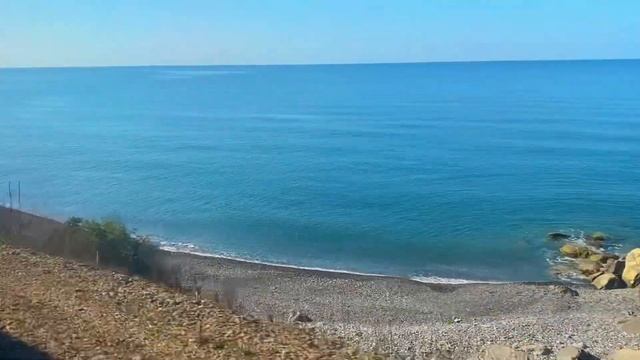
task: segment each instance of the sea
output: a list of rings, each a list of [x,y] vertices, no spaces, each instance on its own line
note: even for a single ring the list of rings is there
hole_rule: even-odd
[[[148,234],[166,248],[290,266],[405,277],[429,282],[518,281],[550,281],[549,264],[557,255],[558,244],[546,239],[547,232],[564,231],[578,238],[595,231],[607,232],[618,251],[640,246],[640,60],[558,61],[267,66],[173,66],[0,69],[0,203],[62,220],[72,216],[119,220],[140,234]]]

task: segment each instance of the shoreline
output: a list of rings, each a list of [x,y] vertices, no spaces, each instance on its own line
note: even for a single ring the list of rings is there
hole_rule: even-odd
[[[568,345],[583,344],[591,354],[603,357],[622,347],[640,348],[640,338],[621,329],[621,323],[640,314],[637,289],[597,290],[588,284],[563,284],[559,282],[482,283],[460,284],[426,283],[407,278],[306,269],[234,259],[224,257],[171,251],[160,249],[155,261],[168,265],[181,280],[180,284],[185,290],[196,289],[205,297],[217,299],[235,312],[247,317],[279,322],[295,322],[301,326],[315,329],[329,336],[342,338],[366,351],[429,359],[441,355],[445,359],[477,359],[471,356],[480,353],[490,344],[502,344],[517,348],[538,345],[547,346],[552,354],[539,359],[552,359],[559,350]],[[36,246],[46,241],[47,230],[60,228],[63,224],[50,219],[0,208],[1,226],[18,216],[25,226],[23,246]],[[305,322],[296,321],[301,315]]]
[[[222,251],[212,251],[204,249],[194,243],[186,241],[174,241],[160,234],[146,233],[132,232],[135,238],[147,238],[159,249],[164,251],[191,254],[198,256],[219,258],[237,261],[245,263],[302,270],[363,276],[393,278],[409,280],[429,284],[457,285],[474,284],[560,284],[575,286],[579,286],[590,283],[587,278],[576,273],[561,274],[550,274],[554,266],[570,263],[573,259],[563,256],[553,256],[545,258],[547,269],[548,277],[537,280],[502,280],[478,279],[463,277],[449,277],[445,275],[405,275],[387,274],[335,268],[310,266],[291,264],[284,262],[275,262],[254,258],[238,256]],[[62,223],[67,220],[60,216],[54,216],[31,210],[14,209],[11,210],[55,222]],[[586,232],[573,229],[565,230],[572,235],[569,240],[584,245]],[[9,209],[6,205],[0,204],[0,209]]]
[[[451,285],[482,284],[531,284],[562,283],[562,281],[534,281],[530,282],[518,281],[505,281],[477,280],[454,278],[449,278],[437,276],[413,276],[409,277],[352,271],[347,270],[311,267],[296,265],[275,263],[271,262],[244,258],[210,252],[193,251],[180,249],[175,246],[158,244],[159,249],[167,252],[174,253],[185,254],[205,258],[214,258],[223,260],[227,260],[243,264],[252,264],[283,269],[316,272],[320,274],[341,274],[347,276],[369,277],[376,278],[384,278],[413,281],[426,284]]]
[[[476,354],[490,344],[503,344],[517,348],[540,344],[547,346],[555,353],[565,346],[582,343],[588,346],[591,354],[604,357],[613,350],[624,347],[640,347],[640,338],[620,331],[620,322],[640,312],[636,289],[600,291],[587,284],[579,284],[569,287],[558,282],[485,284],[444,284],[424,283],[405,278],[369,276],[275,266],[218,257],[166,251],[165,255],[182,266],[187,281],[194,273],[206,280],[201,283],[203,294],[219,294],[232,293],[232,305],[249,316],[280,321],[290,321],[293,314],[302,313],[311,320],[303,326],[315,328],[331,336],[337,336],[368,350],[385,353],[429,358],[434,354],[449,354],[451,359],[469,359],[470,354]]]
[[[409,280],[421,283],[445,285],[486,284],[555,284],[569,283],[561,280],[519,281],[481,280],[440,276],[435,275],[427,276],[406,276],[392,275],[337,269],[316,267],[264,261],[257,259],[252,259],[212,252],[205,251],[193,243],[175,242],[170,241],[160,235],[153,234],[149,237],[155,245],[161,250],[171,252],[189,254],[196,256],[217,258],[237,261],[241,263],[254,264],[307,271],[316,271],[322,273],[332,273],[370,277],[376,277],[393,278],[401,280]],[[17,211],[51,221],[62,223],[66,220],[61,217],[57,217],[31,210],[15,209],[12,210]],[[5,209],[10,209],[4,204],[0,204],[0,208]],[[194,250],[182,249],[182,247],[196,249]],[[147,236],[141,234],[135,235]]]

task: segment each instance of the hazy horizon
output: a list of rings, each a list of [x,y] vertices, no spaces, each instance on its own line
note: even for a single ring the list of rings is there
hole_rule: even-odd
[[[394,3],[376,0],[343,2],[334,0],[313,3],[276,0],[266,2],[250,0],[238,1],[223,0],[212,2],[193,0],[178,2],[167,0],[133,2],[117,0],[107,2],[62,0],[54,2],[39,0],[12,1],[0,0],[0,13],[4,14],[0,28],[0,67],[55,67],[245,65],[281,65],[512,61],[607,59],[640,59],[640,18],[634,15],[640,12],[640,2],[628,0],[606,2],[591,0],[571,0],[560,2],[544,0],[534,2],[516,1],[501,2],[482,0],[470,2],[451,2],[410,0]]]
[[[369,65],[400,65],[425,64],[488,63],[521,62],[586,62],[609,61],[640,61],[640,57],[636,58],[590,58],[546,59],[507,59],[485,60],[431,61],[382,62],[350,63],[302,63],[250,64],[133,64],[111,65],[80,65],[58,66],[0,66],[0,69],[56,69],[67,68],[71,69],[78,68],[130,68],[153,67],[255,67],[301,66],[346,66]]]

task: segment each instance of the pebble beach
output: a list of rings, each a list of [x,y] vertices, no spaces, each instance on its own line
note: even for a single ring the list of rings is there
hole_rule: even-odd
[[[538,358],[554,359],[559,351],[568,346],[577,346],[602,359],[620,348],[640,348],[640,335],[622,331],[622,325],[640,315],[640,301],[638,289],[597,290],[588,284],[542,283],[468,284],[429,284],[401,278],[370,276],[289,268],[214,257],[207,257],[184,253],[167,253],[173,260],[184,264],[184,273],[198,273],[202,280],[203,293],[221,294],[228,287],[233,288],[235,307],[247,314],[260,318],[289,322],[294,314],[303,314],[310,320],[303,325],[344,339],[362,349],[407,358],[430,358],[441,355],[445,359],[459,359],[482,358],[484,349],[493,344],[501,344],[517,349],[547,348]]]

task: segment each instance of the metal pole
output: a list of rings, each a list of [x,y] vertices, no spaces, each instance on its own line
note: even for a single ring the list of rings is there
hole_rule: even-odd
[[[18,181],[18,208],[21,209],[21,183],[22,182]]]
[[[9,194],[9,200],[10,200],[9,204],[9,208],[12,209],[12,196],[11,187],[11,183],[10,180],[8,184]]]

